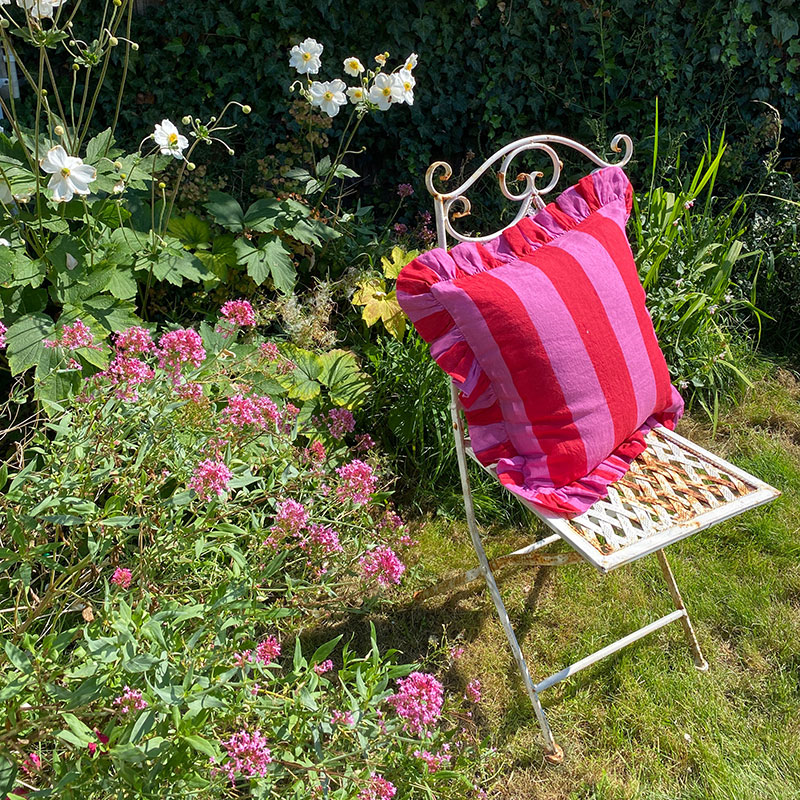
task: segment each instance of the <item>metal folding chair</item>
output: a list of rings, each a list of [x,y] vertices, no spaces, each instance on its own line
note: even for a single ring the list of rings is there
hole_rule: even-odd
[[[453,430],[469,532],[480,566],[458,577],[447,579],[418,594],[418,599],[428,598],[484,577],[542,731],[546,759],[554,764],[563,761],[563,751],[554,739],[540,699],[540,693],[591,665],[672,622],[680,621],[698,670],[708,670],[683,600],[664,552],[664,547],[779,496],[778,490],[664,427],[656,428],[646,435],[647,449],[633,463],[628,473],[609,488],[608,497],[573,519],[550,517],[518,495],[512,495],[555,533],[510,554],[489,560],[484,550],[475,517],[466,458],[475,458],[465,426],[457,391],[451,384],[451,407]],[[536,683],[531,677],[495,579],[494,570],[504,566],[559,566],[585,560],[604,574],[655,552],[674,604],[675,610]],[[443,181],[453,176],[450,165],[435,161],[426,172],[426,185],[434,200],[439,247],[447,248],[448,237],[459,241],[488,241],[500,235],[504,230],[545,205],[541,197],[556,188],[563,165],[552,145],[571,147],[599,166],[612,166],[586,147],[572,140],[554,135],[538,135],[520,139],[502,148],[482,164],[468,180],[451,192],[443,193],[434,188],[435,173],[441,168]],[[450,220],[470,213],[471,204],[464,194],[501,158],[498,180],[503,196],[521,205],[512,223],[489,235],[470,237],[456,231]],[[509,191],[505,176],[514,157],[526,150],[542,150],[550,159],[554,175],[543,189],[536,186],[536,180],[544,175],[540,172],[520,174],[516,180],[525,182],[525,189],[518,195]],[[625,151],[617,166],[625,166],[634,151],[630,137],[618,134],[611,142],[613,152]],[[574,550],[558,553],[540,553],[541,548],[563,539]],[[479,466],[496,477],[493,466]]]

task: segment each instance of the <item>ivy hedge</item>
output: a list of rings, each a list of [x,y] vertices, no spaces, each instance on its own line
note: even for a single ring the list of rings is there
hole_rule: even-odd
[[[230,98],[250,103],[255,111],[239,134],[239,151],[250,166],[287,134],[288,85],[295,76],[288,66],[288,47],[309,35],[324,43],[322,79],[341,76],[341,60],[353,53],[365,61],[386,50],[399,61],[412,51],[420,53],[415,105],[366,124],[369,150],[360,164],[362,171],[400,182],[419,177],[434,158],[458,159],[470,152],[482,157],[501,143],[533,131],[556,132],[603,144],[622,129],[641,142],[653,132],[655,97],[660,99],[662,139],[699,141],[725,127],[742,170],[764,145],[765,106],[752,101],[766,101],[781,111],[789,149],[796,152],[800,120],[800,5],[792,0],[522,0],[414,0],[398,5],[359,0],[334,5],[325,0],[214,0],[186,4],[152,1],[136,13],[132,36],[143,44],[133,56],[130,83],[141,113],[125,121],[132,139],[140,137],[165,115],[177,120],[185,113],[209,115]],[[640,148],[640,164],[647,160]]]

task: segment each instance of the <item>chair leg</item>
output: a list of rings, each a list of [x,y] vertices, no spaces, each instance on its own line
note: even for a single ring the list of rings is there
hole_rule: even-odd
[[[544,739],[546,761],[559,764],[563,759],[563,751],[555,741],[551,730],[508,615],[480,538],[475,515],[467,464],[463,423],[458,410],[458,400],[456,391],[451,383],[451,412],[457,456],[469,533],[474,548],[479,561],[480,571],[484,577],[525,686],[528,695],[531,702]]]
[[[693,655],[695,666],[699,671],[708,671],[709,666],[700,649],[688,612],[681,619],[682,626]],[[666,581],[676,609],[686,611],[684,603],[665,553],[663,549],[656,552],[662,572]]]

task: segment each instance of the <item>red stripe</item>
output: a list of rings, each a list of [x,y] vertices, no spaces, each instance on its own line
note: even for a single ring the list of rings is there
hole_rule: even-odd
[[[431,314],[427,316],[413,321],[417,331],[424,340],[430,343],[442,336],[454,327],[454,322],[450,314],[445,309]]]
[[[566,231],[575,227],[578,223],[572,215],[563,212],[556,204],[552,203],[545,208],[548,214],[556,221],[558,225]]]
[[[500,473],[497,477],[500,483],[504,485],[524,486],[524,474],[519,471],[513,470]]]
[[[519,225],[515,225],[505,230],[503,234],[506,241],[516,255],[523,255],[531,252],[531,247],[529,243],[519,230]]]
[[[460,393],[460,401],[465,410],[470,409],[484,394],[490,385],[489,379],[485,372],[481,372],[475,386],[470,394]]]
[[[639,328],[652,367],[656,388],[656,400],[654,412],[661,411],[669,407],[672,401],[672,392],[668,369],[662,352],[657,341],[650,316],[647,311],[645,294],[638,276],[628,241],[623,231],[616,223],[601,216],[597,215],[582,229],[600,244],[614,261],[623,280],[636,316]]]
[[[528,216],[519,221],[517,226],[527,239],[534,245],[546,244],[552,239],[552,235],[543,228],[532,221]]]
[[[503,415],[499,402],[497,402],[483,409],[478,409],[470,411],[469,416],[469,422],[470,426],[477,425],[489,425],[503,422]]]
[[[402,269],[397,279],[396,288],[399,292],[403,292],[410,295],[416,295],[425,293],[430,291],[430,287],[442,280],[441,276],[431,269],[423,264],[420,259],[415,259]]]
[[[440,367],[457,381],[463,382],[467,376],[474,360],[474,356],[471,349],[466,342],[461,341],[456,343],[446,351],[438,355],[435,360]]]
[[[516,450],[509,441],[501,443],[482,451],[476,451],[475,455],[481,463],[486,466],[496,463],[502,458],[512,458],[518,455]],[[467,420],[469,424],[469,415],[467,415]]]
[[[523,403],[527,419],[541,421],[532,428],[547,459],[547,465],[553,484],[563,485],[588,472],[585,448],[539,335],[525,307],[511,288],[488,272],[473,276],[470,281],[455,282],[470,298],[482,316],[511,375],[517,392]]]
[[[504,263],[496,258],[494,256],[482,243],[476,243],[476,249],[483,263],[490,269],[500,266]]]
[[[626,361],[615,332],[597,292],[579,262],[566,251],[558,248],[542,248],[524,259],[538,268],[549,278],[574,322],[593,366],[612,419],[615,444],[622,441],[638,426],[636,395]]]
[[[592,174],[590,174],[581,179],[576,186],[578,192],[586,202],[592,212],[600,208],[601,204],[595,190]]]

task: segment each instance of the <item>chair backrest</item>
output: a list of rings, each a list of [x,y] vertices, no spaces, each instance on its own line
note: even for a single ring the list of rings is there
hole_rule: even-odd
[[[452,168],[447,162],[439,161],[432,163],[426,172],[426,186],[434,201],[438,246],[447,249],[448,237],[463,242],[483,242],[492,240],[508,228],[516,224],[526,215],[545,206],[542,196],[549,194],[557,186],[563,165],[553,145],[568,147],[582,154],[600,167],[613,166],[588,148],[572,139],[556,135],[540,134],[519,139],[503,147],[488,159],[460,186],[449,192],[439,192],[434,185],[434,179],[447,180],[452,177]],[[451,220],[468,215],[471,211],[471,204],[465,193],[501,158],[502,162],[497,176],[501,192],[508,199],[521,205],[512,221],[498,230],[488,234],[472,237],[461,233],[454,229]],[[542,150],[551,160],[553,174],[547,185],[541,188],[536,186],[536,181],[544,176],[542,172],[523,173],[517,174],[516,181],[525,181],[525,189],[517,195],[508,190],[506,177],[511,163],[516,156],[527,150]],[[625,166],[633,155],[633,146],[630,137],[624,134],[618,134],[613,139],[610,146],[613,152],[625,151],[615,166]],[[439,175],[435,175],[439,169],[444,171]]]

